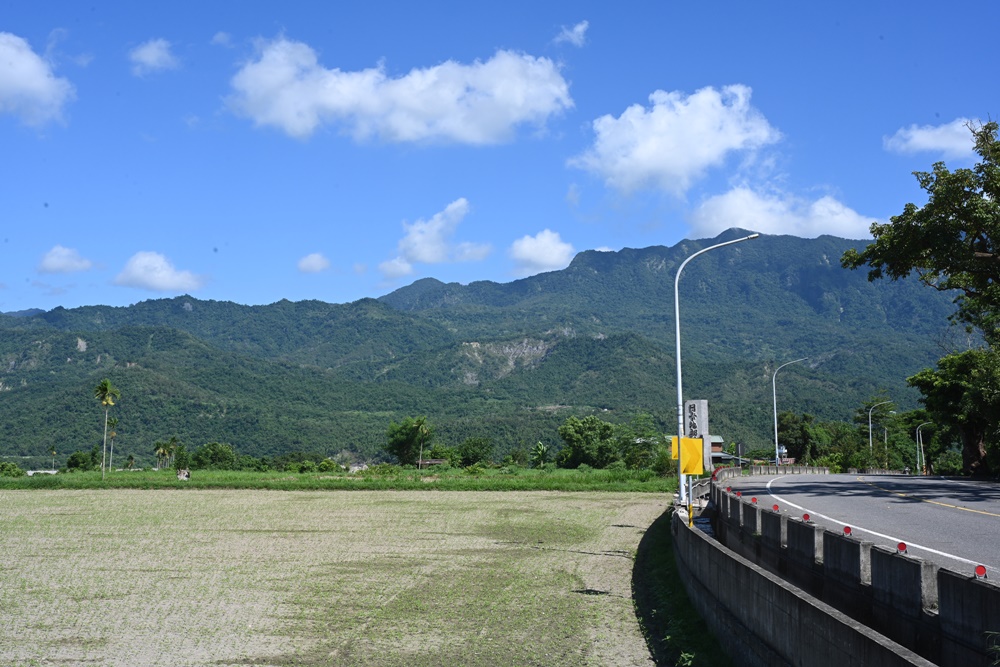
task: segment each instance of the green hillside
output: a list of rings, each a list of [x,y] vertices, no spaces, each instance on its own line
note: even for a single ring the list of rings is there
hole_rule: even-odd
[[[597,413],[609,421],[627,420],[640,411],[651,413],[664,430],[672,432],[676,418],[673,291],[677,266],[695,250],[744,232],[734,229],[714,240],[684,241],[676,246],[580,253],[568,268],[508,283],[479,282],[464,286],[423,279],[383,297],[341,305],[312,301],[253,306],[183,297],[147,301],[124,308],[100,306],[0,315],[0,456],[42,456],[54,445],[60,457],[93,446],[101,437],[102,415],[91,391],[105,376],[123,391],[115,412],[120,421],[116,454],[151,461],[154,441],[175,435],[191,448],[214,439],[256,456],[309,450],[331,455],[346,449],[365,459],[378,458],[389,421],[425,413],[448,445],[476,435],[493,438],[499,454],[540,441],[558,447],[557,427],[568,415]],[[763,445],[771,441],[771,376],[777,364],[808,355],[810,361],[783,369],[779,382],[779,407],[847,421],[861,402],[883,389],[903,408],[915,407],[916,396],[904,378],[933,363],[947,350],[967,344],[946,321],[953,308],[949,298],[914,281],[868,283],[863,274],[840,269],[841,253],[862,243],[829,237],[808,240],[782,236],[768,236],[700,256],[686,267],[680,285],[686,398],[707,398],[711,404],[712,430],[728,439]]]

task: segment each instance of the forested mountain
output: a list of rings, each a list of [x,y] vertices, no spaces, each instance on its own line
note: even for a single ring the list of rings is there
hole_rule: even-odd
[[[667,432],[674,431],[676,402],[674,351],[673,285],[678,265],[694,251],[745,233],[734,229],[715,239],[615,252],[583,251],[567,268],[508,283],[478,282],[462,286],[425,278],[383,297],[339,305],[313,301],[252,306],[182,297],[147,301],[123,308],[99,306],[0,315],[0,455],[42,456],[54,446],[61,457],[100,441],[103,414],[91,391],[105,376],[123,391],[115,412],[120,421],[116,455],[152,459],[153,441],[175,435],[190,447],[214,440],[233,444],[242,454],[273,455],[295,450],[332,454],[348,449],[363,458],[380,457],[386,426],[407,416],[427,415],[447,445],[471,436],[493,437],[499,453],[540,441],[558,447],[557,427],[568,415],[598,413],[607,421],[626,420],[639,412],[651,413]],[[807,356],[809,361],[781,371],[778,407],[848,421],[860,403],[882,389],[903,408],[915,407],[916,396],[904,379],[968,342],[946,319],[954,309],[950,297],[911,281],[868,283],[863,272],[844,271],[838,262],[845,249],[865,244],[831,237],[808,240],[785,236],[764,237],[704,254],[686,266],[680,285],[685,394],[710,400],[713,432],[760,446],[771,441],[771,376],[777,364]]]

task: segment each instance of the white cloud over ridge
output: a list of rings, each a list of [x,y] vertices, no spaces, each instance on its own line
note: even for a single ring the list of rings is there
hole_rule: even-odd
[[[906,128],[900,128],[892,137],[883,137],[883,146],[887,151],[903,154],[915,154],[921,152],[935,152],[949,158],[973,157],[975,142],[969,126],[978,127],[981,122],[965,118],[958,118],[948,123],[936,126],[927,125],[923,126],[912,125]]]
[[[428,220],[418,220],[413,223],[404,223],[405,234],[398,244],[398,256],[379,265],[379,269],[386,278],[392,279],[411,274],[415,263],[434,264],[449,262],[459,262],[478,261],[484,259],[492,250],[490,245],[467,242],[455,243],[451,240],[459,224],[469,212],[470,208],[468,201],[463,197],[451,202],[443,211],[437,213]]]
[[[179,60],[172,54],[170,42],[162,38],[156,38],[141,44],[129,52],[129,58],[132,63],[132,72],[136,77],[159,71],[178,68]]]
[[[584,20],[570,28],[563,26],[560,32],[556,37],[554,41],[557,43],[569,43],[580,48],[585,44],[586,38],[586,32],[589,26],[589,22]]]
[[[305,256],[298,261],[297,267],[300,272],[307,273],[318,273],[330,268],[330,261],[320,253],[312,253]]]
[[[18,117],[27,126],[40,126],[50,121],[61,120],[63,106],[75,97],[74,87],[67,79],[56,77],[49,63],[33,51],[25,39],[7,32],[0,32],[0,83],[0,113],[9,113]]]
[[[44,255],[38,267],[40,273],[56,274],[77,272],[89,270],[93,265],[91,261],[81,256],[77,250],[56,245]]]
[[[718,90],[712,87],[703,88],[690,95],[679,92],[654,91],[649,98],[652,106],[631,105],[617,118],[607,114],[593,121],[595,140],[593,146],[581,155],[569,160],[569,165],[589,171],[603,178],[607,185],[625,193],[645,188],[655,188],[681,198],[709,167],[721,165],[729,154],[738,151],[750,151],[778,141],[782,135],[750,103],[751,89],[743,85],[730,85]]]
[[[115,285],[167,292],[178,291],[192,291],[200,288],[204,285],[205,279],[188,271],[179,271],[161,254],[149,251],[141,251],[131,257],[120,274],[113,281]]]
[[[870,226],[874,219],[859,214],[830,195],[811,200],[779,194],[762,194],[742,185],[703,202],[690,216],[693,237],[711,238],[732,226],[767,234],[791,235],[803,238],[814,238],[821,235],[830,235],[850,239],[870,238]]]
[[[323,124],[336,124],[358,141],[375,137],[390,142],[450,142],[474,145],[496,144],[508,140],[520,124],[543,124],[548,117],[573,106],[567,83],[551,60],[499,49],[491,59],[464,65],[451,60],[435,66],[413,70],[400,77],[391,78],[382,66],[349,72],[320,65],[316,52],[308,45],[281,37],[259,43],[257,58],[245,64],[230,82],[234,91],[227,102],[232,110],[250,118],[258,126],[273,126],[296,138],[307,138]]]
[[[546,229],[533,236],[527,235],[514,241],[509,249],[508,254],[515,262],[515,274],[521,276],[533,275],[541,272],[562,269],[569,265],[575,255],[575,251],[572,245],[563,241],[558,233]]]

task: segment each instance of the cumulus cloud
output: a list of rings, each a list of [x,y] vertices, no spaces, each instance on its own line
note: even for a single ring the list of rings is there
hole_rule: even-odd
[[[176,57],[172,54],[170,42],[162,38],[157,38],[148,41],[131,50],[128,57],[132,63],[132,72],[136,77],[159,71],[178,68],[179,62]]]
[[[49,63],[33,51],[27,41],[16,35],[0,31],[0,113],[7,113],[17,116],[25,125],[40,126],[52,120],[60,121],[64,105],[73,99],[75,94],[74,87],[67,79],[56,77]]]
[[[148,251],[143,251],[137,253],[130,258],[122,271],[114,280],[114,284],[122,286],[133,287],[157,291],[192,291],[201,288],[204,283],[204,279],[188,271],[177,270],[162,254]]]
[[[478,261],[484,259],[491,251],[491,245],[467,242],[455,243],[452,240],[459,224],[469,212],[469,203],[464,197],[451,203],[442,211],[437,213],[428,220],[418,220],[413,223],[404,223],[405,234],[398,244],[398,257],[379,264],[379,269],[386,278],[397,278],[412,273],[414,263],[436,264],[447,262],[457,262]]]
[[[318,273],[330,268],[330,261],[320,253],[312,253],[299,260],[297,264],[298,270],[304,273]]]
[[[939,153],[948,158],[957,158],[972,157],[974,153],[974,139],[968,126],[978,127],[982,123],[966,118],[957,118],[949,123],[937,126],[922,126],[912,125],[907,128],[901,128],[892,137],[883,137],[883,146],[887,151],[904,154],[913,154],[921,152],[930,152]]]
[[[515,273],[523,277],[545,271],[550,271],[565,268],[575,255],[575,251],[571,244],[562,241],[558,233],[546,229],[533,236],[527,235],[513,242],[507,254],[515,261]]]
[[[415,142],[438,141],[479,145],[499,143],[510,138],[518,126],[527,123],[542,124],[550,116],[572,106],[567,84],[555,63],[548,59],[502,50],[486,61],[463,64],[451,61],[391,78],[382,65],[358,71],[329,70],[319,63],[316,52],[309,45],[281,38],[259,43],[257,58],[243,66],[230,82],[234,92],[227,101],[232,111],[249,117],[258,126],[273,126],[296,138],[306,138],[324,123],[334,124],[358,140],[376,137],[389,142]]]
[[[44,255],[38,267],[39,273],[71,273],[89,270],[93,265],[91,261],[81,256],[77,250],[56,245]]]
[[[232,37],[229,33],[222,31],[218,31],[213,37],[210,42],[213,45],[223,46],[228,47],[232,47]]]
[[[586,32],[589,26],[589,22],[585,20],[571,27],[563,26],[560,32],[555,39],[556,44],[565,42],[581,48],[585,43],[585,38]]]
[[[728,155],[736,151],[751,151],[779,140],[781,135],[750,103],[751,89],[743,85],[732,85],[718,89],[709,86],[689,95],[658,90],[650,95],[651,106],[632,105],[616,118],[608,114],[593,121],[595,141],[591,149],[569,161],[570,166],[585,169],[602,177],[609,186],[626,193],[642,188],[653,187],[680,197],[711,167],[721,165]]]
[[[747,187],[737,187],[724,194],[706,200],[691,215],[692,232],[694,236],[713,237],[727,229],[737,227],[763,233],[790,235],[806,238],[813,238],[825,234],[851,239],[870,238],[869,228],[874,219],[859,214],[833,197],[825,196],[812,200],[775,193],[771,194],[761,194]]]

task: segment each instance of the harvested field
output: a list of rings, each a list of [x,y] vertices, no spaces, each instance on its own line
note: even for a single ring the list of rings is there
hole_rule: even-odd
[[[378,665],[652,665],[635,616],[630,588],[634,553],[646,527],[667,509],[666,496],[625,493],[372,491],[339,492],[86,490],[82,491],[0,491],[0,665]]]

